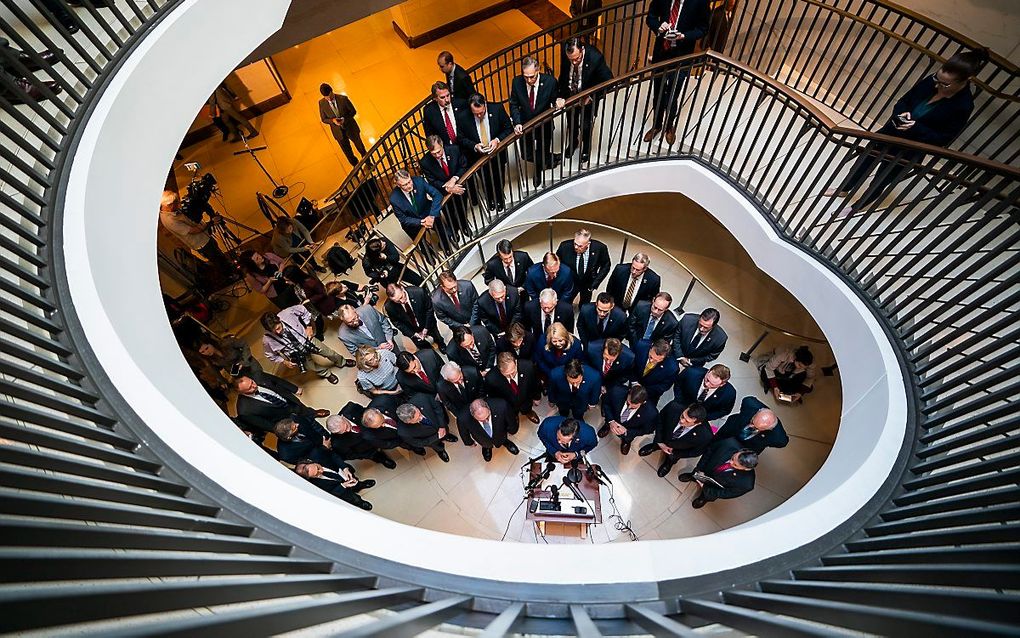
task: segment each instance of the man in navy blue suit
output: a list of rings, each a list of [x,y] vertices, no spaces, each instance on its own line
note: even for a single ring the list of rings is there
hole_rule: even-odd
[[[545,447],[547,455],[558,462],[564,464],[570,464],[577,461],[578,454],[589,452],[595,448],[598,442],[595,430],[585,422],[577,419],[561,416],[550,416],[543,421],[538,430],[538,435]]]
[[[602,402],[602,410],[605,422],[597,434],[602,439],[611,432],[621,439],[621,454],[627,455],[635,438],[655,432],[658,423],[659,415],[656,406],[648,400],[648,392],[639,384],[635,384],[627,388],[619,385],[607,390]]]
[[[717,364],[708,369],[701,367],[692,367],[684,369],[678,377],[674,387],[674,398],[682,404],[687,405],[698,401],[706,408],[708,421],[712,421],[729,415],[735,405],[736,395],[736,390],[729,382],[731,373],[727,365]]]
[[[586,303],[580,307],[576,321],[577,333],[585,347],[593,341],[606,339],[610,337],[622,338],[626,334],[627,322],[627,314],[621,309],[616,307],[614,298],[609,293],[603,292],[598,295],[594,303]]]
[[[601,394],[601,383],[598,373],[577,359],[571,359],[564,365],[553,369],[549,374],[548,393],[549,402],[557,407],[560,415],[564,416],[571,415],[578,419],[583,419],[584,415],[590,407],[598,404]]]
[[[760,454],[768,447],[781,448],[788,444],[789,438],[776,414],[766,405],[753,396],[747,396],[742,401],[740,410],[737,414],[731,415],[715,434],[716,441],[732,437],[739,442],[740,446]]]
[[[641,340],[652,341],[663,339],[671,343],[678,327],[678,322],[674,314],[670,309],[672,298],[668,292],[660,292],[650,301],[641,301],[636,303],[632,311],[626,327],[629,343],[632,348]]]
[[[631,380],[644,385],[653,404],[657,404],[659,399],[666,390],[670,388],[678,372],[679,367],[676,361],[669,356],[671,349],[670,344],[664,340],[658,340],[654,342],[640,341],[635,349],[635,360],[631,375]]]
[[[591,341],[586,351],[587,364],[600,374],[602,386],[607,390],[611,387],[618,385],[625,385],[629,382],[634,363],[635,354],[616,337],[611,337],[605,340]]]
[[[442,236],[445,232],[440,219],[443,194],[427,182],[423,177],[417,176],[412,177],[408,171],[401,169],[395,172],[396,186],[390,196],[389,201],[402,229],[413,241],[422,228],[434,229]]]
[[[530,299],[537,299],[541,291],[547,288],[551,288],[557,293],[559,300],[568,303],[572,303],[575,293],[573,282],[573,274],[568,266],[561,264],[558,256],[552,252],[547,252],[542,262],[529,268],[525,281],[525,287]]]

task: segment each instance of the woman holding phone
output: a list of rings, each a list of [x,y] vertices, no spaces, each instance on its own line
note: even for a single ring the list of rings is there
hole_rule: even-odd
[[[940,147],[946,147],[966,126],[974,105],[969,82],[989,58],[986,50],[960,52],[952,56],[933,74],[922,79],[895,103],[889,121],[877,133]],[[837,214],[841,219],[881,199],[909,171],[909,164],[922,159],[923,152],[878,142],[871,142],[858,157],[841,187],[828,189],[824,194],[828,197],[836,196],[847,197],[860,187],[873,171],[876,175],[858,201],[843,208]]]

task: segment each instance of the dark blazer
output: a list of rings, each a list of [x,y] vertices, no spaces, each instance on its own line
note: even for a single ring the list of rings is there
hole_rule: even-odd
[[[674,438],[674,432],[687,405],[674,400],[666,404],[660,413],[659,423],[653,443],[663,443],[672,448],[673,452],[670,456],[675,460],[682,458],[690,458],[702,455],[713,440],[711,426],[706,422],[699,423],[687,433]]]
[[[569,266],[561,264],[556,276],[551,284],[547,283],[547,278],[542,263],[536,263],[528,271],[524,286],[531,299],[537,299],[541,291],[547,288],[552,288],[558,295],[559,301],[571,303],[576,293],[573,283],[573,273]]]
[[[439,107],[434,100],[424,106],[422,112],[423,127],[426,135],[438,135],[446,145],[457,143],[450,139],[446,127],[445,120]],[[470,114],[468,106],[466,101],[454,97],[451,104],[454,111],[453,123],[459,138],[459,120]]]
[[[664,22],[668,22],[672,5],[672,0],[652,0],[647,13],[646,23],[655,35],[655,41],[653,47],[653,62],[679,57],[693,52],[697,41],[705,36],[708,30],[710,15],[708,0],[685,0],[679,14],[676,27],[684,36],[683,40],[678,40],[667,52],[664,48],[665,39],[658,34],[658,28]]]
[[[562,365],[549,371],[549,380],[547,386],[549,403],[556,405],[569,405],[572,410],[581,413],[587,410],[589,406],[597,405],[601,395],[601,383],[598,373],[594,370],[587,366],[582,366],[583,375],[581,384],[576,394],[571,391]]]
[[[487,402],[491,411],[492,438],[488,436],[481,424],[470,414],[470,410],[466,408],[457,415],[458,429],[466,446],[475,443],[487,448],[497,447],[506,443],[508,434],[516,432],[517,413],[501,398],[488,398]]]
[[[459,147],[455,145],[447,144],[444,148],[445,158],[449,171],[449,176],[445,173],[441,164],[431,153],[426,153],[419,161],[420,170],[430,185],[443,195],[445,195],[444,185],[453,177],[462,178],[467,169],[467,162]]]
[[[755,470],[738,470],[731,468],[716,473],[716,468],[729,461],[735,453],[741,449],[740,444],[734,439],[723,439],[715,442],[709,447],[696,466],[695,470],[702,472],[722,485],[722,488],[707,482],[702,488],[701,497],[707,500],[725,499],[738,497],[753,490],[755,483]]]
[[[613,79],[612,72],[606,63],[604,56],[597,48],[590,44],[583,44],[584,55],[581,65],[581,77],[580,92]],[[558,85],[560,97],[566,99],[572,96],[570,89],[570,81],[571,65],[564,53],[561,57],[560,70]]]
[[[304,405],[294,393],[298,389],[296,385],[279,377],[263,372],[257,380],[258,385],[273,391],[279,395],[287,402],[287,406],[274,406],[254,397],[238,394],[236,405],[237,421],[246,429],[252,429],[263,432],[272,432],[276,422],[286,417],[297,415],[302,416],[310,414],[314,415],[314,411]]]
[[[400,252],[392,241],[386,238],[384,250],[379,256],[370,259],[366,256],[362,261],[363,270],[371,283],[380,283],[384,285],[392,281],[396,281],[403,266]]]
[[[918,118],[914,118],[915,124],[906,131],[897,130],[891,118],[878,132],[886,135],[938,146],[946,146],[955,139],[966,126],[974,106],[973,96],[969,85],[949,98],[938,100],[930,111]],[[898,100],[893,108],[891,116],[911,111],[921,104],[928,101],[935,93],[937,88],[933,76],[927,75]]]
[[[558,92],[556,79],[551,75],[540,73],[535,94],[535,109],[531,108],[529,97],[529,88],[523,75],[519,75],[513,78],[510,89],[509,106],[511,121],[516,125],[522,125],[554,107]]]
[[[429,380],[427,384],[420,376],[404,371],[398,370],[396,376],[400,387],[408,394],[420,393],[432,396],[438,395],[438,383],[442,378],[440,372],[443,362],[439,354],[434,349],[419,349],[415,354]]]
[[[351,488],[344,487],[342,482],[339,477],[335,477],[323,474],[319,477],[311,479],[307,479],[309,483],[330,494],[345,501],[352,502],[357,501],[358,495],[351,492]]]
[[[572,238],[561,242],[556,251],[562,265],[569,266],[574,276],[573,284],[576,292],[582,290],[595,291],[608,276],[612,268],[612,265],[607,246],[602,242],[594,239],[590,239],[588,258],[586,262],[584,272],[577,272],[577,255],[574,250]]]
[[[524,306],[522,315],[525,326],[531,328],[536,340],[544,334],[542,322],[542,313],[538,298],[529,300]],[[560,299],[554,311],[553,323],[558,322],[562,323],[568,331],[573,332],[574,326],[574,315],[572,305]]]
[[[483,389],[480,375],[474,367],[462,368],[465,388],[464,393],[458,392],[453,384],[442,378],[437,384],[440,397],[444,406],[453,414],[458,414],[474,400],[483,396]]]
[[[361,427],[362,417],[366,407],[353,402],[349,402],[340,409],[339,414],[350,420],[354,424],[355,429],[343,434],[330,434],[331,448],[334,453],[345,460],[362,459],[371,458],[379,449],[363,436],[363,432],[367,429]]]
[[[444,79],[450,85],[450,89],[454,98],[458,100],[466,100],[475,92],[475,88],[472,79],[465,69],[459,65],[454,64],[452,83],[448,74]]]
[[[394,417],[390,416],[397,428],[395,429],[383,426],[375,429],[365,428],[361,428],[361,435],[365,441],[379,449],[386,450],[405,446],[404,440],[400,435],[398,422]]]
[[[505,322],[500,325],[499,314],[495,302],[487,290],[480,295],[477,302],[476,321],[485,327],[494,337],[506,331],[511,323],[522,320],[522,307],[520,297],[516,288],[506,287],[506,297],[503,303]]]
[[[532,401],[538,399],[541,395],[536,370],[532,361],[521,359],[517,361],[518,370],[517,393],[514,393],[506,377],[495,367],[485,375],[484,386],[487,396],[500,398],[507,402],[513,409],[520,413],[530,412],[533,408]]]
[[[314,418],[305,417],[294,419],[298,425],[298,433],[289,441],[281,439],[277,439],[277,453],[279,460],[293,464],[306,459],[313,461],[331,469],[338,470],[344,460],[339,458],[329,449],[324,446],[324,439],[330,439],[329,432]]]
[[[540,372],[545,375],[548,375],[556,368],[562,367],[569,360],[582,358],[583,352],[580,341],[575,339],[572,345],[565,351],[558,356],[551,350],[546,349],[546,335],[541,335],[536,342],[536,349],[534,360]]]
[[[581,341],[586,344],[592,341],[602,341],[609,337],[623,338],[626,332],[627,322],[627,314],[618,307],[614,307],[607,318],[605,330],[602,329],[602,324],[598,318],[596,305],[594,301],[580,307],[577,315],[576,328]]]
[[[681,371],[674,385],[674,398],[685,406],[696,402],[704,379],[708,371],[705,367],[694,366]],[[711,421],[729,415],[733,408],[736,398],[736,391],[731,383],[727,382],[715,391],[702,403],[708,412],[707,420]]]
[[[519,350],[515,350],[514,346],[510,342],[506,334],[500,336],[496,341],[496,353],[509,352],[519,361],[524,360],[531,360],[534,355],[536,340],[534,334],[530,332],[526,332],[521,343]]]
[[[478,295],[473,283],[466,280],[458,280],[457,289],[457,296],[460,306],[459,310],[448,295],[438,286],[432,293],[432,304],[437,318],[450,327],[470,325],[475,322]]]
[[[628,340],[632,348],[643,337],[651,316],[651,301],[641,301],[633,306],[627,325]],[[672,343],[678,327],[678,320],[673,312],[669,309],[660,319],[653,330],[651,341],[663,339]]]
[[[617,385],[623,385],[629,381],[633,370],[635,357],[634,352],[624,344],[620,353],[607,374],[603,374],[603,356],[604,340],[597,340],[589,343],[586,352],[586,363],[598,372],[602,379],[602,385],[608,388]]]
[[[514,260],[514,276],[513,281],[509,278],[498,254],[490,258],[486,262],[483,274],[483,279],[486,285],[495,279],[502,281],[506,286],[523,289],[528,270],[535,264],[527,252],[515,250],[513,254]]]
[[[628,438],[650,434],[655,431],[659,421],[659,413],[655,405],[649,401],[645,401],[631,417],[627,422],[622,424],[627,430]],[[619,421],[621,413],[624,407],[629,389],[623,386],[615,386],[608,389],[602,400],[602,413],[607,421]]]
[[[694,366],[701,366],[719,357],[725,346],[728,336],[717,322],[701,342],[696,349],[691,345],[698,328],[699,314],[687,313],[681,317],[673,342],[673,358],[687,357]]]
[[[474,116],[468,111],[458,124],[458,142],[467,157],[469,165],[474,163],[483,155],[475,151],[475,146],[481,142],[477,129]],[[498,139],[502,142],[513,134],[513,123],[501,104],[493,102],[488,102],[486,116],[488,120],[488,128],[490,139]],[[498,152],[497,161],[504,166],[508,161],[506,151]]]
[[[318,104],[321,122],[328,124],[335,139],[340,140],[350,137],[354,137],[360,134],[360,129],[355,119],[356,109],[351,101],[347,96],[334,93],[339,117],[343,118],[343,126],[338,126],[332,122],[331,118],[338,117],[326,97],[319,98]]]
[[[631,374],[631,380],[640,383],[645,387],[649,394],[649,400],[656,404],[663,393],[671,387],[677,375],[679,366],[676,360],[667,355],[664,359],[651,370],[648,375],[643,375],[644,370],[652,344],[646,341],[640,341],[634,349],[635,359]]]
[[[389,200],[397,219],[405,233],[414,240],[421,228],[421,221],[429,216],[440,218],[443,194],[422,177],[413,175],[412,180],[414,187],[413,196],[415,203],[415,209],[401,189],[395,188],[391,194]]]
[[[558,452],[589,452],[597,446],[598,440],[595,430],[585,422],[581,421],[577,434],[568,446],[564,447],[559,444],[556,433],[560,425],[567,417],[557,415],[548,417],[542,421],[538,429],[538,437],[544,445],[548,454],[552,455]]]
[[[470,326],[481,361],[480,366],[472,357],[469,351],[459,345],[451,338],[447,348],[447,356],[450,361],[457,363],[464,369],[471,367],[478,369],[479,373],[483,370],[487,370],[493,367],[495,363],[495,345],[492,336],[485,327],[478,325]]]
[[[437,401],[432,400],[424,395],[420,394],[411,397],[408,402],[418,407],[424,417],[430,421],[429,426],[422,422],[411,424],[399,420],[398,430],[403,441],[409,445],[417,447],[424,447],[437,443],[440,439],[438,431],[440,427],[445,427],[447,423],[446,415],[440,413],[441,409]]]
[[[423,288],[416,286],[405,286],[408,302],[419,327],[417,330],[402,305],[388,299],[384,304],[385,313],[397,329],[403,334],[408,337],[423,329],[429,329],[436,332],[437,323],[433,308],[432,300]]]
[[[740,448],[750,449],[760,454],[768,447],[783,448],[788,444],[789,438],[782,425],[781,421],[777,421],[775,427],[765,432],[756,434],[747,439],[740,438],[743,428],[747,426],[756,413],[762,409],[769,407],[754,396],[747,396],[742,401],[739,412],[730,416],[716,433],[715,438],[719,440],[731,438],[738,443]]]
[[[606,291],[613,296],[617,305],[621,308],[630,277],[630,263],[616,265],[607,283]],[[638,290],[634,294],[632,307],[640,301],[650,301],[660,292],[661,280],[658,274],[647,268]]]

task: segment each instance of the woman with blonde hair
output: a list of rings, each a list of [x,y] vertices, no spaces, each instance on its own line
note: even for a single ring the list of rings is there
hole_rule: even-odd
[[[536,346],[535,360],[541,374],[546,378],[553,368],[564,365],[568,360],[581,358],[582,350],[580,342],[573,336],[561,322],[553,322],[546,333],[540,336]]]
[[[396,355],[391,350],[378,349],[368,345],[360,345],[355,352],[355,360],[358,371],[357,378],[357,384],[362,391],[372,397],[387,395],[399,395],[403,393],[397,381]]]

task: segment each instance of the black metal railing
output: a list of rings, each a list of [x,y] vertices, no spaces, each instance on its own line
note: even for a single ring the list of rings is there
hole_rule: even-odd
[[[4,0],[3,35],[38,63],[42,49],[61,49],[63,69],[46,62],[28,83],[59,82],[32,99],[21,82],[0,97],[3,173],[0,204],[0,479],[0,631],[102,629],[82,623],[133,619],[132,625],[105,625],[105,635],[262,635],[299,629],[376,611],[388,613],[362,619],[354,635],[408,635],[446,622],[486,628],[490,636],[519,632],[576,635],[647,633],[685,636],[708,623],[756,635],[840,635],[849,631],[919,635],[1016,635],[1020,519],[1016,489],[1020,465],[1015,404],[1017,393],[1017,174],[1012,168],[933,148],[909,159],[881,138],[831,126],[810,104],[755,73],[719,57],[695,57],[670,65],[644,68],[598,88],[596,149],[587,172],[630,163],[686,158],[717,171],[748,196],[784,236],[838,271],[866,298],[899,344],[920,428],[893,488],[850,522],[844,537],[768,565],[765,579],[723,575],[713,587],[658,582],[608,602],[572,590],[570,604],[533,603],[530,590],[512,584],[485,598],[443,589],[450,578],[405,570],[401,580],[376,578],[373,559],[322,545],[277,521],[255,524],[261,516],[200,478],[137,420],[103,376],[76,322],[60,263],[59,227],[63,185],[80,130],[118,62],[180,2],[83,1],[69,21],[49,11],[64,2]],[[903,163],[909,170],[896,193],[845,219],[832,219],[817,190],[838,180],[854,152]],[[697,76],[685,85],[677,145],[642,142],[644,115],[653,104],[648,81],[686,68]],[[529,176],[510,138],[502,146],[512,163],[503,181],[511,209],[543,190],[510,181]],[[471,205],[464,212],[480,233],[499,217]],[[546,176],[550,187],[585,173],[567,164]],[[747,123],[778,116],[778,125],[751,132]],[[737,86],[753,99],[724,99]],[[19,59],[11,68],[22,75],[29,69]]]

